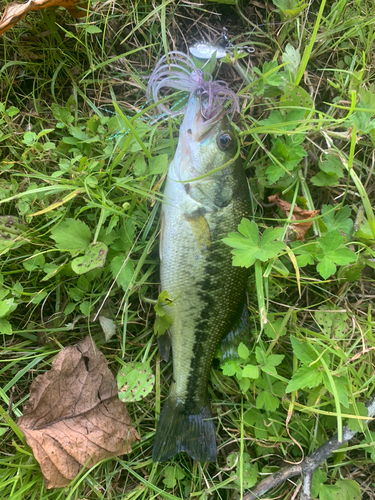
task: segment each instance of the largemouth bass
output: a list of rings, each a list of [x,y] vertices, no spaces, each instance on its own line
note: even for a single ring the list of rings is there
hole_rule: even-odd
[[[161,285],[173,301],[173,307],[165,306],[174,321],[170,329],[173,360],[173,379],[168,396],[162,409],[156,432],[153,454],[153,461],[165,461],[183,450],[198,461],[215,461],[217,453],[215,434],[207,388],[208,379],[211,365],[218,342],[229,333],[233,324],[241,314],[244,304],[247,275],[247,269],[232,266],[231,249],[221,241],[232,231],[236,231],[242,218],[250,216],[250,197],[244,170],[238,161],[232,161],[225,167],[199,180],[192,180],[224,165],[234,158],[237,151],[237,140],[223,108],[211,119],[205,120],[200,96],[195,93],[190,96],[181,129],[177,149],[169,169],[161,218],[160,258],[161,262]],[[160,338],[162,344],[168,341],[168,335]]]

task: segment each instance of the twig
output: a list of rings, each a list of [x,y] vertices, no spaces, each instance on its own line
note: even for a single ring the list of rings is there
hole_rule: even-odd
[[[357,431],[352,431],[347,425],[343,429],[342,441],[338,441],[338,435],[336,434],[329,440],[309,455],[305,457],[303,461],[298,464],[285,467],[278,472],[266,478],[260,483],[249,493],[243,497],[243,500],[257,500],[268,491],[276,487],[291,478],[300,475],[302,476],[302,488],[300,500],[311,500],[311,491],[312,477],[314,472],[333,452],[341,447],[345,443],[352,439],[357,433]],[[375,397],[366,404],[369,419],[364,422],[367,425],[375,414]]]

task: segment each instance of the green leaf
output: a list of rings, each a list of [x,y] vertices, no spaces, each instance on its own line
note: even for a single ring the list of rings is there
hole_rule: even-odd
[[[163,316],[157,316],[157,317],[154,324],[154,333],[158,336],[162,336],[170,327],[173,323],[173,318],[169,315],[165,313]]]
[[[250,379],[245,377],[242,377],[240,381],[238,382],[240,390],[245,393],[249,390],[250,386]]]
[[[322,381],[322,374],[317,367],[313,366],[303,365],[293,376],[287,386],[286,391],[287,393],[290,392],[305,388],[306,387],[310,389],[319,385]]]
[[[257,379],[259,376],[259,370],[257,366],[251,365],[247,365],[243,368],[242,372],[242,376],[245,377],[252,379]]]
[[[274,411],[278,408],[280,404],[280,400],[270,392],[268,391],[263,391],[257,396],[256,403],[256,408],[259,409],[265,408],[268,411]]]
[[[8,298],[10,299],[0,300],[0,318],[2,318],[4,317],[14,310],[17,306],[15,303],[15,299],[13,298]]]
[[[52,229],[50,236],[56,243],[56,248],[74,253],[79,252],[84,252],[90,244],[91,234],[89,227],[82,221],[74,219],[66,219],[56,227]]]
[[[253,427],[255,436],[258,439],[267,439],[268,435],[267,429],[264,422],[264,415],[259,410],[251,409],[245,413],[243,418],[245,425]]]
[[[282,61],[287,64],[287,69],[289,70],[293,77],[293,81],[295,80],[298,70],[301,59],[299,50],[294,48],[291,44],[288,43],[285,48],[285,52],[282,55]]]
[[[363,417],[367,417],[368,415],[368,410],[364,404],[360,402],[357,402],[355,408],[351,403],[349,406],[348,414],[361,416]],[[363,419],[350,418],[349,420],[348,418],[348,426],[352,431],[357,432],[363,432],[363,431],[365,424]]]
[[[267,228],[259,242],[259,237],[258,228],[254,221],[250,221],[242,219],[239,229],[241,233],[230,233],[227,238],[222,239],[224,242],[233,248],[232,253],[234,256],[233,261],[233,265],[238,266],[250,267],[258,259],[264,262],[278,255],[284,250],[285,246],[282,241],[274,241],[282,235],[282,228]]]
[[[264,332],[267,337],[275,340],[277,333],[280,337],[286,334],[286,330],[285,326],[280,332],[280,328],[283,322],[283,319],[281,318],[274,320],[272,315],[268,313],[268,322],[265,326]]]
[[[296,355],[297,359],[304,363],[309,364],[316,360],[317,355],[312,347],[307,343],[302,341],[291,335],[290,338],[294,354]]]
[[[17,115],[20,111],[19,109],[13,106],[10,106],[6,111],[6,115],[10,118],[12,118]]]
[[[335,274],[336,270],[337,269],[335,264],[328,258],[324,256],[317,266],[317,270],[321,276],[325,279],[326,279],[332,275]]]
[[[334,207],[330,205],[323,205],[321,211],[322,215],[322,219],[327,228],[328,232],[336,230],[342,231],[349,236],[353,230],[353,221],[350,219],[351,211],[350,207],[346,206],[342,207],[338,210],[335,211]]]
[[[61,107],[56,104],[52,104],[51,108],[54,116],[57,121],[63,122],[66,126],[74,121],[74,118],[69,111],[65,108]]]
[[[347,377],[343,376],[338,377],[333,375],[333,380],[338,396],[340,402],[345,408],[349,408],[348,389],[349,383]],[[323,381],[324,385],[331,394],[333,394],[333,392],[330,380],[325,372],[321,375],[323,376]]]
[[[172,307],[173,306],[173,302],[169,297],[168,292],[165,290],[159,294],[157,302],[154,306],[154,309],[157,315],[162,316],[164,316],[166,313],[163,307],[163,303],[167,305]]]
[[[132,280],[134,272],[134,266],[133,262],[129,259],[125,265],[126,256],[116,255],[112,260],[110,264],[110,268],[113,279],[116,279],[117,284],[125,291],[127,290]]]
[[[0,334],[7,335],[11,335],[13,332],[12,327],[9,321],[4,319],[0,319]]]
[[[316,186],[320,187],[327,186],[337,186],[339,182],[339,177],[335,174],[328,174],[324,172],[319,172],[316,176],[311,177],[311,183]]]
[[[76,258],[72,261],[71,265],[72,269],[75,273],[80,275],[88,272],[94,269],[104,267],[108,250],[107,244],[100,242],[96,243],[91,243],[87,248],[84,255]]]
[[[361,493],[360,488],[357,482],[353,480],[345,479],[339,479],[334,486],[340,490],[334,494],[334,500],[361,500]]]
[[[327,476],[325,472],[320,469],[316,469],[313,475],[311,490],[311,497],[314,498],[318,497],[321,486],[327,479]]]
[[[102,30],[98,27],[94,25],[88,25],[86,28],[87,33],[91,34],[95,34],[102,33]]]
[[[158,156],[151,159],[149,163],[150,163],[149,168],[149,175],[153,175],[160,174],[165,172],[168,166],[168,156],[167,154],[163,154]]]
[[[327,154],[329,155],[324,156],[322,160],[319,161],[319,166],[321,170],[322,171],[328,174],[335,174],[339,178],[343,177],[343,172],[344,166],[341,160],[338,156],[331,154]]]
[[[248,358],[250,353],[248,348],[241,342],[238,347],[238,353],[239,357],[245,360]]]
[[[36,252],[32,258],[29,258],[22,263],[24,268],[28,271],[31,272],[39,268],[42,268],[45,263],[45,258],[43,254],[39,253],[39,251],[38,250],[34,251]]]
[[[266,359],[266,364],[270,365],[275,367],[281,364],[281,363],[285,357],[285,355],[281,355],[271,354]]]
[[[175,475],[175,467],[171,466],[167,466],[166,468],[165,466],[164,473],[165,477],[163,480],[164,485],[168,488],[173,488],[176,486],[177,482]]]
[[[121,369],[117,377],[118,396],[121,401],[128,402],[132,402],[139,401],[148,395],[152,391],[155,381],[155,377],[149,364],[140,362],[135,362],[133,363],[126,363]]]

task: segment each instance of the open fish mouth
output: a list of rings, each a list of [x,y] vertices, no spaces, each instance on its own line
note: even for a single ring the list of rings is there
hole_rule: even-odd
[[[211,139],[217,132],[217,127],[225,115],[225,110],[222,106],[214,116],[206,119],[205,112],[205,99],[200,96],[198,91],[191,95],[186,109],[183,123],[180,130],[180,134],[186,134],[186,137],[195,142],[203,142],[204,140]]]

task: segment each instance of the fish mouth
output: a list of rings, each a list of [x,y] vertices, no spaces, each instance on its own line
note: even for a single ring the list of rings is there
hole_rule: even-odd
[[[225,115],[225,109],[221,108],[213,117],[206,118],[205,113],[205,108],[206,100],[202,101],[200,95],[196,92],[190,96],[185,115],[181,132],[192,139],[195,142],[201,142],[212,137],[215,133],[217,129],[217,126],[221,121]]]

